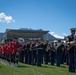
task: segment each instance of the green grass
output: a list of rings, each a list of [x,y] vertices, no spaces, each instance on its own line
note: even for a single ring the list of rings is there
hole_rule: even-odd
[[[76,75],[76,73],[72,73],[68,72],[68,67],[65,65],[61,65],[61,67],[53,66],[49,65],[51,64],[48,65],[42,64],[42,67],[39,67],[25,64],[19,63],[19,66],[17,67],[12,66],[8,65],[5,64],[0,62],[0,75]]]

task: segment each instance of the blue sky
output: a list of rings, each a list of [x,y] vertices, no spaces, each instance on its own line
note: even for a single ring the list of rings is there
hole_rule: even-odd
[[[40,29],[46,30],[50,31],[51,34],[60,36],[64,37],[62,36],[70,34],[70,28],[72,27],[76,27],[76,0],[0,0],[0,32],[5,32],[6,29],[14,29],[25,28]]]

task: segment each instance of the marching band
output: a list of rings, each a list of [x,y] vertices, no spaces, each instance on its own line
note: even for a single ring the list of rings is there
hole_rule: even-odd
[[[66,45],[63,45],[65,44],[60,41],[62,40],[58,40],[58,43],[49,43],[49,41],[44,42],[39,40],[40,41],[36,40],[38,41],[29,41],[25,42],[24,39],[19,39],[19,42],[17,38],[15,38],[9,42],[5,43],[7,44],[1,45],[0,46],[0,58],[6,60],[10,63],[10,62],[14,64],[14,66],[18,66],[18,62],[26,63],[27,64],[41,66],[42,63],[48,64],[50,61],[51,65],[54,65],[56,62],[56,64],[59,68],[60,64],[62,64],[67,63],[65,64],[69,66],[69,72],[76,72],[76,45],[73,44],[75,44],[74,40],[75,30],[71,30],[71,35],[69,36],[67,36],[66,41]],[[72,44],[70,43],[73,42]]]

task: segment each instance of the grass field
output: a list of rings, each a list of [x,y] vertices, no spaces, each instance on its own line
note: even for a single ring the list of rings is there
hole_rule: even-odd
[[[61,67],[53,66],[49,65],[51,64],[46,65],[42,64],[42,67],[39,67],[25,64],[19,63],[19,66],[17,67],[12,66],[8,65],[5,64],[0,62],[0,75],[76,75],[76,73],[69,73],[68,71],[68,67],[65,65],[61,65]]]

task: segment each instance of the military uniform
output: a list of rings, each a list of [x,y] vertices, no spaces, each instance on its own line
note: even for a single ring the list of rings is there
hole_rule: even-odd
[[[27,44],[28,56],[28,64],[32,64],[32,54],[31,43],[29,43]]]
[[[20,62],[23,63],[24,63],[24,54],[25,46],[23,44],[20,52]]]
[[[48,64],[49,60],[49,51],[50,47],[48,43],[47,42],[44,46],[44,53],[45,57],[44,55],[45,63],[46,64]]]
[[[37,47],[37,66],[41,66],[42,60],[42,54],[43,46],[41,42]]]
[[[57,66],[60,66],[61,62],[62,53],[62,49],[64,46],[61,42],[61,40],[59,40],[59,42],[57,46],[56,57],[57,55]]]
[[[37,52],[36,43],[33,44],[32,56],[32,65],[36,65],[37,61],[37,57],[36,52]]]
[[[26,44],[25,46],[24,53],[25,59],[25,63],[28,64],[28,52]]]
[[[50,48],[51,58],[51,65],[54,65],[55,61],[55,51],[56,51],[54,47],[54,46],[53,44]]]
[[[70,45],[71,47],[69,48],[68,52],[69,50],[69,72],[75,72],[75,66],[76,62],[75,64],[75,58],[76,56],[74,56],[75,54],[76,49],[75,46],[72,45],[72,47],[71,45],[71,42],[74,41],[75,30],[71,30],[72,33],[69,37],[68,35],[69,43],[69,47]]]
[[[74,45],[73,47],[69,49],[69,72],[73,72],[75,70],[74,67]],[[71,34],[69,37],[68,35],[69,41],[69,42],[73,41],[74,38]],[[69,45],[70,45],[70,44],[69,43]]]

